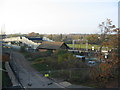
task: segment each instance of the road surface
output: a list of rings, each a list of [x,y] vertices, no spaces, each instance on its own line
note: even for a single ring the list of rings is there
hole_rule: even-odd
[[[25,88],[65,88],[59,84],[54,82],[51,80],[47,78],[42,76],[42,74],[41,74],[35,70],[35,69],[30,66],[30,62],[26,60],[22,54],[18,52],[11,52],[11,63],[13,67],[14,65],[14,69],[18,76],[20,81]],[[30,86],[27,84],[29,83],[33,84]]]

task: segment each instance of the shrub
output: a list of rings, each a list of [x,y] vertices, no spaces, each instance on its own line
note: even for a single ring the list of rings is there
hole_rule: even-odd
[[[21,52],[25,52],[26,50],[25,51],[25,46],[21,46],[20,49]]]

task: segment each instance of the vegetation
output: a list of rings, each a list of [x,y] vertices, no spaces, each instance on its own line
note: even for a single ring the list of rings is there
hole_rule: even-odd
[[[100,46],[100,52],[98,56],[99,59],[101,60],[101,59],[105,61],[104,63],[100,63],[100,66],[99,64],[98,68],[95,69],[96,68],[91,68],[94,69],[93,75],[94,75],[94,80],[98,81],[99,87],[109,87],[111,85],[111,87],[118,87],[118,81],[116,80],[120,79],[119,77],[118,79],[118,73],[119,67],[118,67],[120,63],[119,63],[118,59],[119,61],[118,51],[118,47],[117,47],[119,42],[118,40],[119,32],[117,28],[114,27],[116,26],[111,24],[112,21],[109,19],[107,19],[106,22],[101,22],[103,23],[99,25],[101,28]],[[102,49],[101,48],[104,46],[106,46],[110,48],[114,48],[113,49],[110,53],[109,51],[109,57],[107,58],[106,59],[104,53],[101,52]],[[117,85],[114,85],[110,83],[114,83]],[[114,33],[112,36],[113,31]],[[97,72],[96,74],[94,73]]]
[[[42,53],[38,53],[42,55],[41,56],[41,57],[34,58],[33,56],[34,60],[32,61],[32,65],[35,69],[44,74],[47,73],[49,73],[50,77],[56,78],[60,78],[68,81],[73,83],[77,83],[78,84],[89,80],[90,79],[89,77],[89,73],[88,75],[89,71],[89,66],[88,66],[83,62],[81,60],[77,60],[73,55],[73,54],[65,50],[57,50],[57,51],[48,56],[48,53],[44,54],[46,53],[44,52],[41,54]],[[43,54],[46,56],[42,56]]]
[[[83,62],[79,60],[76,59],[73,55],[73,54],[65,50],[57,50],[57,51],[53,53],[54,52],[49,51],[43,52],[32,53],[30,54],[31,58],[32,59],[28,59],[32,61],[32,66],[37,70],[44,75],[46,73],[50,74],[49,75],[49,77],[54,78],[64,79],[65,80],[75,84],[81,84],[86,82],[91,81],[91,79],[89,75],[90,70],[88,66]]]
[[[118,40],[120,33],[119,29],[114,26],[116,25],[112,25],[110,20],[108,19],[107,18],[106,22],[101,22],[103,23],[99,25],[101,32],[101,34],[82,34],[84,35],[78,34],[73,34],[65,35],[61,34],[57,35],[53,34],[47,35],[43,35],[55,41],[64,41],[68,46],[72,48],[72,41],[80,39],[81,40],[83,39],[88,40],[88,49],[91,49],[93,45],[97,50],[99,46],[100,48],[100,52],[97,53],[97,59],[102,60],[104,60],[104,62],[101,62],[97,65],[93,67],[88,66],[83,62],[75,58],[72,53],[69,52],[64,50],[58,50],[55,52],[48,51],[44,52],[34,52],[36,53],[30,52],[32,53],[23,52],[28,59],[29,60],[32,62],[32,66],[39,71],[44,74],[47,73],[49,73],[50,77],[57,78],[61,78],[68,81],[72,83],[79,84],[87,85],[93,87],[105,88],[110,86],[113,87],[117,87],[118,81],[118,72],[120,68],[120,64],[118,60],[120,59],[120,57],[118,53],[120,51],[118,45],[118,43],[120,43]],[[108,56],[109,57],[105,58],[105,53],[101,53],[102,47],[107,47],[112,50],[110,52],[109,50]],[[75,44],[75,48],[86,48],[85,40],[81,45],[80,42],[76,42]],[[33,33],[31,33],[29,36],[40,35]],[[113,83],[117,84],[115,85],[111,84]]]
[[[58,70],[70,68],[74,68],[76,66],[74,64],[76,63],[75,60],[77,58],[73,57],[73,54],[65,50],[57,50],[56,52],[52,53],[50,54],[52,55],[47,55],[50,53],[44,53],[46,52],[40,53],[41,57],[34,59],[33,65],[34,64],[45,64],[52,68],[54,69],[52,70]],[[41,67],[39,71],[41,71],[42,68]]]
[[[20,52],[26,52],[25,47],[26,46],[22,46],[21,45]]]
[[[75,48],[81,48],[86,49],[86,44],[75,44],[75,46],[74,44]],[[94,46],[94,49],[98,49],[99,45],[91,44],[89,44],[88,47],[88,49],[92,49],[92,46]],[[71,49],[73,46],[73,44],[67,44]]]

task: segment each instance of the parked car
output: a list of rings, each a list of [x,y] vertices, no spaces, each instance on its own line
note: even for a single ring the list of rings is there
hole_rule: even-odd
[[[85,56],[75,55],[74,54],[75,57],[80,59],[85,60]]]
[[[88,61],[88,64],[95,64],[95,61]]]

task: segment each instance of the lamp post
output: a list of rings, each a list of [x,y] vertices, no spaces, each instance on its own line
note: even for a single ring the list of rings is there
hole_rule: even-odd
[[[88,40],[86,40],[86,50],[88,53]]]
[[[73,50],[75,49],[75,45],[74,44],[75,44],[75,40],[73,40]]]

